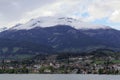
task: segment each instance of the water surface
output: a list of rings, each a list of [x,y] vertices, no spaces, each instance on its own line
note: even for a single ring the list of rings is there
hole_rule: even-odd
[[[71,74],[1,74],[0,76],[0,80],[120,80],[120,76],[118,75],[85,75]]]

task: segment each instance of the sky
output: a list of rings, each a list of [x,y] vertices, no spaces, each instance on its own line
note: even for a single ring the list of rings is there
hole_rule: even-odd
[[[113,27],[113,28],[118,29],[120,30],[120,0],[0,0],[0,28],[5,26],[6,27],[10,27],[16,24],[20,23],[24,23],[30,20],[31,19],[39,17],[53,16],[68,17],[76,18],[82,20],[80,21],[89,22],[95,24],[100,24]]]

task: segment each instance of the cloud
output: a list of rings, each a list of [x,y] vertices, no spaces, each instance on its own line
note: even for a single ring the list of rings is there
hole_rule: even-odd
[[[64,16],[78,18],[82,20],[83,21],[89,22],[93,22],[100,19],[106,18],[106,21],[112,23],[120,23],[120,0],[0,0],[0,26],[4,25],[5,26],[11,26],[19,22],[22,23],[24,23],[33,18],[39,17],[42,16]],[[2,17],[1,15],[2,13]]]
[[[73,0],[75,1],[71,0],[66,0],[62,1],[60,0],[55,2],[54,2],[50,4],[44,5],[46,6],[41,6],[41,7],[31,11],[26,12],[22,17],[23,18],[19,21],[23,21],[24,19],[24,21],[29,19],[43,16],[63,16],[61,17],[65,16],[70,17],[80,18],[82,12],[83,14],[85,9],[84,8],[85,4],[87,4],[88,0],[84,0],[83,2],[83,0]],[[85,3],[84,1],[85,1],[86,1]]]
[[[107,17],[108,17],[108,21],[115,22],[120,22],[120,8],[119,10],[120,6],[119,3],[120,5],[120,0],[93,0],[93,1],[88,7],[88,12],[90,16],[90,17],[87,18],[92,20],[101,19]]]
[[[1,28],[2,26],[6,26],[9,27],[15,25],[17,21],[18,22],[21,21],[21,18],[22,20],[24,16],[22,15],[24,15],[28,12],[30,12],[36,9],[41,7],[42,6],[46,6],[44,5],[50,4],[56,1],[57,0],[0,0],[0,14],[2,14],[2,16],[0,16],[0,24]]]
[[[120,10],[117,10],[113,12],[109,19],[110,21],[111,22],[120,23]]]

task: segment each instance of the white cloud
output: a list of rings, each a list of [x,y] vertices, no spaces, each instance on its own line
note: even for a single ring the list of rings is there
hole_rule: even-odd
[[[120,10],[117,10],[113,12],[109,19],[110,21],[111,22],[120,23]]]
[[[49,4],[36,9],[31,11],[29,11],[23,14],[21,18],[18,22],[23,23],[24,23],[31,19],[39,17],[48,16],[55,16],[55,15],[60,9],[60,5],[62,4],[58,3],[52,3],[54,4]]]
[[[90,22],[95,20],[98,19],[106,18],[107,16],[108,22],[115,23],[117,22],[118,24],[120,21],[120,0],[50,0],[52,1],[48,0],[30,0],[32,1],[28,3],[28,0],[20,1],[22,0],[12,0],[14,1],[10,2],[12,6],[10,6],[10,8],[13,8],[11,12],[8,8],[9,6],[1,6],[0,4],[0,7],[6,7],[6,8],[2,9],[0,8],[1,9],[0,13],[1,12],[7,13],[3,16],[2,14],[2,19],[0,19],[1,21],[1,25],[3,25],[2,23],[6,24],[6,26],[10,26],[19,22],[24,23],[33,18],[39,17],[42,16],[65,16],[79,18],[84,21]],[[88,13],[90,15],[86,17],[82,16],[83,12],[84,13]],[[1,3],[2,5],[3,1],[5,3],[3,0]],[[6,1],[6,4],[8,1],[6,0]],[[10,14],[7,14],[8,12]],[[11,17],[12,15],[12,19]],[[6,10],[7,9],[9,10]],[[14,13],[11,13],[12,12]],[[2,21],[3,20],[5,21]]]
[[[84,6],[87,4],[88,0],[86,0],[82,1],[84,0],[73,0],[75,1],[71,0],[67,0],[61,1],[60,0],[51,4],[48,4],[44,6],[41,6],[41,7],[31,11],[26,12],[23,16],[22,14],[22,17],[20,21],[21,22],[25,22],[32,18],[34,18],[44,16],[63,16],[61,17],[65,16],[69,17],[80,18],[81,13],[85,12],[85,10]],[[85,1],[86,1],[87,2],[83,2]]]
[[[94,19],[98,19],[102,18],[107,17],[110,15],[110,11],[107,9],[106,8],[106,7],[101,6],[103,5],[96,4],[92,4],[94,5],[90,5],[88,8],[88,12],[90,16],[90,19],[91,17],[94,21]]]
[[[120,7],[119,3],[120,5],[120,0],[93,0],[93,1],[88,7],[88,13],[91,15],[87,18],[89,21],[92,20],[101,19],[107,17],[108,17],[108,21],[115,22],[120,22],[120,11],[119,13],[120,9],[119,11]]]

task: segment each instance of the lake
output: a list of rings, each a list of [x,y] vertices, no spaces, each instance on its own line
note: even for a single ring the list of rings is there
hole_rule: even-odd
[[[120,80],[120,76],[118,75],[86,75],[72,74],[1,74],[0,76],[0,80]]]

